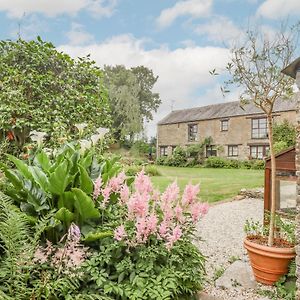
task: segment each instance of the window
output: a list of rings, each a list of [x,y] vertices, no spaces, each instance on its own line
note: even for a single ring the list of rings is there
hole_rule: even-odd
[[[188,141],[197,141],[198,125],[196,124],[192,124],[188,125]]]
[[[269,147],[270,146],[262,145],[257,145],[253,146],[250,146],[250,154],[251,158],[256,159],[262,159],[268,155]]]
[[[160,146],[160,156],[167,156],[167,146]]]
[[[208,145],[207,147],[206,145],[206,157],[217,156],[217,152],[216,147],[212,145]]]
[[[264,139],[268,137],[267,128],[267,119],[265,118],[259,118],[257,119],[252,119],[252,138],[255,139]]]
[[[176,149],[177,146],[172,146],[172,154],[173,154],[175,149]]]
[[[228,148],[228,155],[229,157],[233,157],[238,156],[238,145],[229,145]]]
[[[227,120],[221,120],[221,131],[228,131],[228,127],[229,123],[228,125],[229,121]]]

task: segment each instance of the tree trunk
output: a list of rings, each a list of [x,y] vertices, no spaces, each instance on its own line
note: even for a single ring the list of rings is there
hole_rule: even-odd
[[[268,246],[273,246],[274,239],[275,223],[276,201],[275,196],[276,198],[276,167],[275,154],[273,142],[273,124],[272,115],[271,113],[267,115],[268,127],[269,142],[270,146],[271,168],[271,207],[270,216],[269,231],[268,242]]]

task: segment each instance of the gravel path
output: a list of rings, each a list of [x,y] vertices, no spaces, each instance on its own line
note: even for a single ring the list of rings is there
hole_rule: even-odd
[[[245,261],[249,261],[243,246],[243,240],[245,235],[243,229],[246,219],[252,218],[258,221],[262,221],[263,217],[263,200],[259,199],[244,199],[239,201],[234,201],[215,205],[210,207],[208,214],[201,220],[198,226],[199,236],[204,240],[198,243],[202,253],[208,257],[206,266],[209,281],[204,290],[209,294],[225,300],[230,299],[246,300],[247,299],[256,300],[269,299],[257,294],[255,290],[237,288],[230,290],[223,290],[214,286],[214,276],[219,269],[226,268],[230,265],[230,260],[238,258]]]

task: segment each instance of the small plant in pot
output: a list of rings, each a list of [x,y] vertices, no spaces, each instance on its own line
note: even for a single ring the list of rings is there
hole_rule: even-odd
[[[257,108],[261,111],[262,116],[258,116],[255,118],[262,118],[261,122],[256,119],[257,125],[252,120],[251,134],[253,139],[268,140],[269,152],[271,159],[271,204],[270,217],[266,232],[256,236],[247,236],[245,240],[244,245],[248,251],[250,257],[250,261],[256,277],[257,281],[267,284],[272,284],[278,280],[280,276],[287,272],[289,260],[295,256],[295,250],[292,244],[284,242],[282,238],[278,239],[276,231],[275,215],[276,211],[276,168],[275,151],[273,137],[273,123],[278,102],[291,101],[293,95],[293,91],[292,87],[294,83],[293,79],[283,74],[281,70],[287,68],[293,57],[296,48],[299,35],[299,23],[289,29],[286,23],[281,25],[281,30],[271,37],[264,33],[263,28],[248,29],[240,42],[236,42],[236,46],[231,49],[231,60],[226,67],[231,78],[225,82],[225,87],[221,87],[224,93],[229,92],[228,87],[233,85],[241,89],[240,99],[241,107],[249,107],[253,106]],[[250,158],[262,158],[257,155],[252,153]],[[210,73],[217,75],[215,70]],[[259,264],[264,261],[263,265]]]
[[[294,236],[295,224],[293,221],[282,219],[276,214],[274,223],[276,227],[274,240],[272,246],[268,246],[268,238],[270,229],[269,225],[270,217],[269,215],[264,225],[252,220],[247,220],[244,227],[246,237],[244,241],[244,245],[247,250],[255,278],[259,282],[269,285],[272,285],[288,272],[288,267],[290,262],[295,256],[295,234]]]

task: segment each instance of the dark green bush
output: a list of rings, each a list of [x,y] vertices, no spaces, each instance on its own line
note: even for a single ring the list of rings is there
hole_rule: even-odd
[[[227,160],[225,158],[219,157],[210,157],[206,159],[205,163],[205,167],[208,168],[225,168],[227,165]]]

